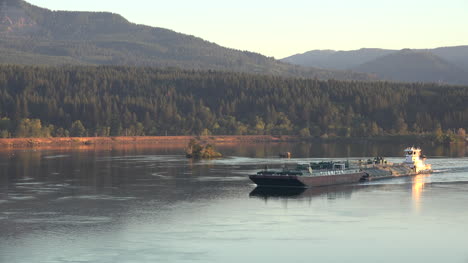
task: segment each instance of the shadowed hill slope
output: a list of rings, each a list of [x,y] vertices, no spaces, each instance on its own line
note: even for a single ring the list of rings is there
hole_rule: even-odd
[[[349,71],[327,70],[311,68],[305,68],[278,61],[272,58],[255,53],[225,48],[197,37],[178,33],[167,29],[134,24],[117,14],[98,12],[82,12],[54,11],[34,6],[20,0],[0,0],[0,63],[43,65],[58,65],[69,64],[147,66],[164,67],[177,67],[185,69],[208,69],[280,75],[285,76],[295,76],[325,79],[331,78],[365,80],[370,78],[367,74],[355,73]]]
[[[465,72],[456,66],[433,54],[428,52],[415,51],[409,50],[402,50],[402,51],[381,57],[354,68],[356,71],[376,74],[380,78],[393,81],[416,82],[435,82],[459,84],[468,83],[468,78]]]
[[[363,49],[348,51],[320,50],[315,50],[300,54],[295,55],[282,59],[282,61],[297,65],[313,67],[319,67],[334,70],[344,70],[348,69],[359,72],[372,73],[376,73],[378,78],[383,78],[388,80],[401,81],[434,82],[443,82],[453,84],[468,84],[468,46],[455,46],[453,47],[444,47],[432,49],[395,50],[375,49]]]

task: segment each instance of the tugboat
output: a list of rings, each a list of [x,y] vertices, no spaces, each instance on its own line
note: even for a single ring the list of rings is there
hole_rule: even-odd
[[[431,165],[425,163],[427,157],[421,154],[421,148],[409,147],[404,150],[405,156],[405,161],[402,163],[388,163],[383,161],[376,164],[375,163],[371,164],[361,165],[361,169],[367,174],[364,180],[374,180],[387,178],[391,178],[401,176],[409,176],[426,173],[431,173],[432,169]]]
[[[373,162],[365,164],[360,163],[357,167],[350,167],[348,162],[325,162],[305,164],[300,164],[294,169],[270,170],[267,168],[248,177],[259,187],[298,187],[302,188],[334,185],[355,183],[379,179],[416,175],[422,173],[428,173],[432,171],[430,164],[425,164],[426,157],[420,154],[422,149],[411,147],[404,150],[405,154],[405,161],[399,164],[395,164],[387,162],[381,157],[375,158]]]

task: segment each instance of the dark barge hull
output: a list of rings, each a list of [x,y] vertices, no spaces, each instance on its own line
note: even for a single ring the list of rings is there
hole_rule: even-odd
[[[284,175],[260,175],[262,174],[250,175],[249,178],[259,187],[297,187],[302,188],[324,186],[344,184],[357,183],[363,180],[365,180],[368,175],[364,172],[356,172],[358,173],[342,174],[334,175],[312,176]]]

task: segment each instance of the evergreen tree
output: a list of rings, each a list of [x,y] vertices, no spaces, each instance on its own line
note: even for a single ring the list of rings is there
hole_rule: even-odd
[[[78,121],[73,122],[70,129],[70,135],[73,137],[85,137],[87,136],[87,132],[85,128],[80,120],[76,120]]]

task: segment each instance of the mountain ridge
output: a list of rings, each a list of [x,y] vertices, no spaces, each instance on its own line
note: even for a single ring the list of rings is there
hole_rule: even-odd
[[[415,82],[431,82],[440,83],[463,84],[468,83],[468,79],[466,76],[466,72],[447,61],[430,52],[424,51],[417,51],[405,49],[398,52],[392,53],[365,63],[353,68],[356,71],[374,74],[383,79],[392,81]]]
[[[450,84],[464,85],[468,85],[468,46],[456,46],[452,47],[442,47],[431,49],[405,49],[399,50],[362,48],[358,50],[342,51],[327,50],[327,51],[314,50],[284,58],[282,61],[298,65],[321,67],[332,70],[332,69],[349,70],[365,73],[371,73],[384,80],[401,81],[405,82],[409,81],[424,82],[442,82]]]
[[[290,63],[305,66],[314,66],[329,69],[335,69],[346,70],[386,54],[393,52],[393,50],[388,50],[376,48],[361,48],[361,49],[349,51],[333,50],[328,49],[326,50],[313,50],[300,54],[293,55],[280,60]]]
[[[195,36],[182,34],[168,29],[140,25],[130,22],[121,15],[105,12],[91,12],[53,11],[32,5],[22,0],[0,0],[0,63],[13,63],[37,65],[61,65],[65,64],[82,65],[120,65],[137,66],[176,67],[184,69],[231,71],[287,76],[326,79],[355,80],[367,80],[372,79],[368,74],[356,73],[350,71],[328,70],[313,68],[307,68],[282,62],[256,53],[226,48]]]

